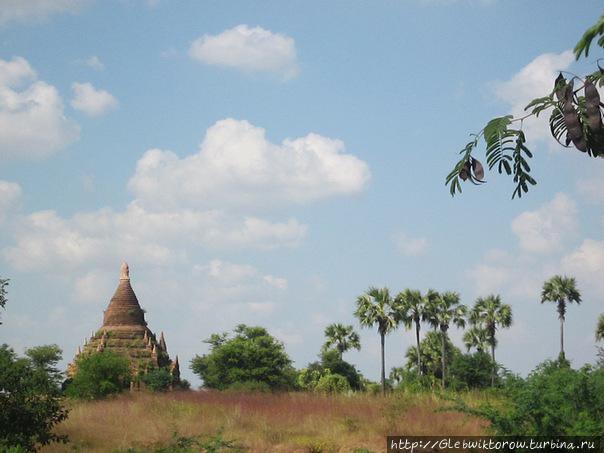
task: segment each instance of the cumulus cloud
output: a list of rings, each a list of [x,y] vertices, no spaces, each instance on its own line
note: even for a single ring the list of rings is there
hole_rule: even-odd
[[[273,144],[266,139],[264,129],[252,125],[246,121],[227,119],[218,122],[209,128],[199,151],[195,154],[180,158],[172,152],[155,149],[147,151],[137,164],[136,172],[129,182],[129,186],[138,198],[155,206],[176,206],[184,203],[191,206],[206,206],[211,203],[223,206],[249,207],[258,205],[269,206],[273,204],[304,203],[338,195],[348,195],[363,191],[370,179],[370,172],[366,163],[354,156],[343,152],[344,146],[343,142],[312,133],[293,140],[285,140],[280,144]]]
[[[574,60],[573,51],[568,50],[559,54],[547,53],[538,56],[507,81],[494,83],[494,92],[496,97],[510,106],[510,112],[516,116],[525,115],[524,107],[533,99],[547,95],[553,88],[554,81],[559,71],[567,69]],[[524,122],[525,134],[532,140],[544,140],[553,145],[558,145],[551,136],[546,116],[535,119],[531,118]]]
[[[562,267],[565,272],[578,278],[580,285],[585,284],[595,288],[601,293],[604,289],[604,282],[602,278],[602,272],[604,268],[604,241],[599,241],[591,239],[585,239],[578,248],[565,256],[562,260]]]
[[[297,76],[298,70],[295,42],[293,38],[258,27],[251,28],[246,25],[240,25],[216,35],[205,35],[193,41],[189,49],[190,58],[212,65],[231,67],[249,72],[266,72],[275,74],[285,78]]]
[[[89,0],[2,0],[0,3],[0,24],[12,21],[38,20],[43,19],[55,13],[71,12],[75,12],[85,4]]]
[[[72,268],[93,263],[113,263],[121,261],[125,257],[135,257],[139,262],[160,265],[172,264],[186,259],[188,247],[193,246],[209,249],[246,248],[267,249],[297,245],[306,233],[307,227],[292,219],[279,223],[251,217],[241,219],[231,217],[222,212],[186,210],[151,212],[133,201],[124,212],[117,212],[107,209],[77,214],[67,219],[61,217],[53,210],[36,212],[24,218],[15,232],[16,244],[4,250],[4,256],[13,267],[20,270],[40,270],[60,268]]]
[[[107,112],[108,110],[117,108],[118,102],[116,98],[108,92],[104,90],[97,90],[91,83],[72,83],[72,89],[74,96],[71,102],[71,106],[75,109],[83,112],[90,116],[100,116]]]
[[[422,254],[425,252],[428,242],[426,238],[416,238],[412,237],[401,231],[394,234],[393,239],[394,243],[396,247],[399,252],[406,256],[417,256]]]
[[[547,203],[536,210],[523,212],[512,221],[512,229],[520,242],[520,247],[526,251],[538,253],[545,253],[560,250],[566,239],[574,234],[578,227],[576,219],[577,215],[577,209],[574,201],[568,196],[562,193],[558,193],[551,202]]]
[[[21,187],[16,183],[5,181],[0,180],[0,224],[4,221],[9,211],[15,204],[20,198],[22,193]]]
[[[16,57],[9,61],[0,59],[0,158],[19,157],[39,158],[48,156],[57,150],[76,140],[79,136],[79,126],[65,117],[62,100],[55,87],[37,79],[36,73],[27,61],[20,57]]]

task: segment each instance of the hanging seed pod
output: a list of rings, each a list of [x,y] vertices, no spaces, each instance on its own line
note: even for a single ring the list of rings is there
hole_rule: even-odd
[[[472,164],[471,164],[473,172],[474,179],[478,182],[482,183],[484,182],[483,177],[484,179],[484,169],[482,164],[476,159],[472,158]]]
[[[554,88],[558,101],[563,102],[565,98],[565,96],[566,80],[562,74],[561,72],[555,80],[554,87]]]
[[[588,125],[591,131],[595,133],[601,130],[602,124],[600,109],[600,97],[598,92],[591,80],[587,79],[584,85],[585,99],[585,106]]]
[[[562,109],[564,121],[567,129],[567,144],[571,141],[576,148],[582,152],[586,152],[587,146],[585,138],[582,129],[578,114],[573,104],[573,82],[567,84],[565,88],[563,105]]]
[[[463,168],[461,169],[459,173],[459,177],[464,181],[466,181],[471,175],[471,167],[469,161],[466,161]]]

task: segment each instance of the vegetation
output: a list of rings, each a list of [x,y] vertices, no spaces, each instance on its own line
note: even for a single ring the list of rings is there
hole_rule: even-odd
[[[19,448],[23,451],[35,451],[37,446],[66,440],[66,436],[56,434],[53,430],[56,425],[67,418],[67,410],[61,405],[60,390],[55,376],[30,358],[19,358],[8,345],[0,345],[0,450],[4,451],[10,447]],[[44,363],[45,367],[54,368],[60,357],[61,350],[57,350],[59,355]]]
[[[76,363],[77,371],[72,380],[67,387],[67,394],[72,397],[83,399],[99,399],[110,395],[119,393],[129,387],[131,376],[130,365],[127,358],[119,354],[107,351],[97,353],[81,355],[77,358]]]
[[[0,308],[5,309],[5,307],[7,300],[6,295],[7,291],[7,287],[9,283],[9,280],[0,278]],[[0,321],[0,325],[2,324]]]
[[[428,319],[428,322],[434,326],[439,328],[441,333],[441,371],[442,387],[446,388],[446,340],[449,338],[447,333],[451,325],[455,325],[458,327],[465,327],[466,322],[465,318],[467,309],[464,305],[460,303],[460,297],[458,293],[454,292],[446,292],[434,298]]]
[[[410,329],[413,325],[415,326],[416,340],[416,347],[419,352],[417,355],[417,371],[420,375],[422,371],[421,362],[420,337],[421,321],[426,319],[427,314],[425,308],[426,307],[425,302],[421,295],[420,291],[407,289],[397,295],[395,300],[397,316],[399,322],[402,322],[406,329]]]
[[[602,123],[600,98],[596,85],[604,86],[604,71],[598,64],[598,70],[582,78],[575,76],[568,80],[560,73],[557,79],[552,82],[553,89],[548,95],[531,100],[525,108],[528,113],[519,117],[508,115],[490,120],[482,130],[475,134],[471,134],[472,138],[460,152],[461,158],[446,178],[446,183],[449,187],[451,195],[462,191],[460,180],[479,184],[484,183],[484,166],[472,155],[480,141],[484,141],[486,148],[486,163],[491,171],[495,166],[500,174],[505,172],[516,184],[512,197],[520,197],[529,190],[529,185],[535,185],[536,181],[530,174],[531,169],[528,163],[533,154],[526,145],[527,140],[522,129],[523,121],[530,117],[538,117],[541,113],[550,110],[549,122],[551,134],[560,145],[568,148],[572,146],[591,157],[604,156],[604,127]],[[587,57],[592,41],[599,35],[598,45],[604,48],[604,15],[594,25],[588,29],[575,47],[574,51],[577,61],[583,54]],[[582,84],[578,89],[574,85],[575,80]]]
[[[205,341],[211,345],[211,353],[201,356],[195,356],[191,362],[191,368],[203,381],[206,388],[222,390],[243,385],[263,386],[271,390],[287,390],[295,387],[295,372],[290,359],[285,352],[283,344],[270,335],[263,327],[249,327],[241,323],[234,331],[234,336],[230,339],[227,333],[215,334]]]
[[[600,436],[604,430],[604,369],[595,369],[588,365],[578,370],[572,369],[565,360],[543,362],[524,380],[514,376],[505,386],[506,403],[504,407],[484,403],[473,409],[462,403],[456,408],[489,420],[492,433],[500,435],[558,436],[573,435]]]
[[[357,308],[354,315],[359,319],[361,326],[370,327],[377,325],[378,332],[380,336],[381,346],[381,381],[383,394],[386,394],[385,364],[385,336],[397,326],[397,315],[388,288],[384,288],[380,289],[372,287],[367,292],[357,298]]]
[[[324,333],[326,338],[324,348],[327,349],[334,347],[339,352],[341,360],[343,353],[351,349],[360,350],[361,347],[360,342],[360,338],[357,332],[355,332],[353,326],[336,323],[327,326]]]
[[[548,302],[552,302],[556,304],[558,315],[560,322],[560,358],[562,361],[565,357],[564,350],[564,324],[566,313],[566,305],[573,302],[579,304],[581,301],[581,296],[576,286],[576,282],[574,278],[570,277],[556,275],[544,283],[541,296],[541,303]]]
[[[334,382],[340,378],[346,380],[346,385],[339,386],[338,389],[342,392],[349,390],[363,390],[364,386],[363,382],[363,378],[359,371],[351,364],[343,360],[337,350],[327,350],[323,349],[320,356],[320,362],[313,362],[299,372],[297,378],[297,384],[299,388],[309,391],[321,391],[320,382],[325,376],[332,376],[324,380]]]
[[[501,302],[500,296],[496,295],[491,295],[485,298],[478,298],[470,313],[469,319],[474,329],[480,332],[475,332],[470,336],[480,338],[483,330],[486,344],[490,345],[491,351],[492,366],[491,377],[491,385],[494,386],[496,373],[495,349],[497,345],[496,334],[498,328],[509,328],[512,323],[512,310],[510,306]],[[482,348],[476,347],[480,350]]]
[[[601,314],[598,319],[595,336],[596,340],[596,341],[600,341],[604,340],[604,314]]]

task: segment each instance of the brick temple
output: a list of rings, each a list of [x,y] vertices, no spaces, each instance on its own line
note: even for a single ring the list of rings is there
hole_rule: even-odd
[[[118,353],[128,358],[130,362],[132,375],[131,389],[139,388],[141,384],[139,378],[146,373],[156,368],[165,368],[171,373],[174,383],[178,383],[180,379],[178,356],[172,361],[169,356],[163,331],[158,338],[147,326],[144,310],[140,307],[137,297],[130,283],[129,267],[127,263],[122,263],[119,284],[104,313],[102,326],[85,341],[83,347],[79,347],[73,362],[68,367],[68,376],[73,376],[77,370],[77,360],[80,355],[109,351]]]

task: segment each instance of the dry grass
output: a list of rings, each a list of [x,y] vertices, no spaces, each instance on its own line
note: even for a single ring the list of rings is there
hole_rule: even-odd
[[[235,439],[253,452],[350,452],[357,448],[364,447],[377,453],[385,450],[386,435],[480,435],[485,433],[485,422],[459,413],[438,411],[446,403],[433,395],[393,395],[386,398],[367,395],[339,396],[325,396],[301,393],[283,394],[262,394],[191,391],[158,395],[144,393],[123,395],[114,399],[96,402],[73,402],[68,420],[61,424],[57,431],[70,437],[71,445],[53,445],[42,449],[43,453],[75,451],[106,452],[168,441],[176,430],[181,435],[213,435],[222,430],[226,439]],[[475,400],[483,397],[473,396]]]

